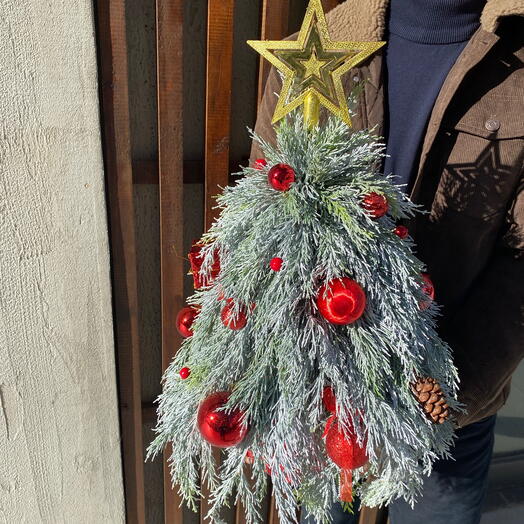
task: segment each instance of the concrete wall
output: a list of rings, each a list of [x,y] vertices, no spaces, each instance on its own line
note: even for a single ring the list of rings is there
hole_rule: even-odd
[[[123,523],[124,513],[113,342],[107,230],[98,108],[96,60],[92,4],[90,0],[0,0],[0,265],[0,523]]]

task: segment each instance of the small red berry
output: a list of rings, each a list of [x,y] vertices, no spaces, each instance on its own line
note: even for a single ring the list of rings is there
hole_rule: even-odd
[[[260,159],[256,159],[254,163],[254,168],[260,170],[267,166],[267,161],[263,158],[258,158]]]
[[[394,234],[398,236],[399,238],[404,239],[408,237],[409,232],[408,228],[402,225],[399,225],[395,228],[394,233]]]
[[[283,262],[283,259],[279,257],[275,257],[273,258],[272,258],[269,264],[271,269],[274,271],[278,271],[277,272],[281,270]]]
[[[179,372],[180,377],[184,380],[188,378],[189,377],[191,372],[189,367],[183,367]]]

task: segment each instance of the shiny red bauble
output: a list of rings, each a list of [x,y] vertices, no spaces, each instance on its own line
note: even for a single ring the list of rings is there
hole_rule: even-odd
[[[206,398],[199,406],[197,417],[197,426],[203,438],[212,445],[223,448],[234,446],[241,442],[244,438],[248,431],[248,427],[244,422],[245,413],[239,409],[235,409],[228,411],[222,410],[228,400],[229,396],[229,392],[217,392]]]
[[[276,190],[281,191],[287,191],[295,181],[295,172],[292,167],[286,164],[279,163],[275,165],[269,170],[268,175],[268,181],[271,186]]]
[[[409,231],[408,228],[402,225],[399,225],[395,228],[394,233],[394,234],[398,236],[399,238],[404,239],[409,235]]]
[[[189,367],[184,367],[180,369],[179,373],[180,377],[184,380],[188,378],[190,375],[191,372]]]
[[[260,158],[255,160],[254,165],[253,167],[260,170],[267,166],[267,162],[264,158]]]
[[[200,272],[204,257],[203,256],[202,250],[205,244],[199,243],[195,243],[192,247],[188,255],[191,267],[191,272],[193,277],[195,290],[203,287],[211,285],[220,272],[220,262],[218,250],[215,249],[213,253],[213,261],[209,275],[205,278]]]
[[[200,310],[192,306],[188,306],[181,309],[178,314],[176,318],[176,327],[178,331],[183,337],[187,338],[192,336],[193,334],[192,326],[196,317]]]
[[[343,325],[351,324],[361,317],[366,307],[366,296],[364,291],[360,285],[355,281],[347,277],[332,280],[321,287],[317,296],[317,305],[320,312],[325,319],[334,324]]]
[[[375,192],[371,192],[363,198],[362,204],[365,210],[374,218],[379,218],[383,216],[387,213],[389,207],[388,202],[385,196]]]
[[[421,274],[423,281],[423,285],[422,289],[425,295],[428,297],[427,300],[421,302],[420,305],[421,309],[425,310],[430,306],[432,302],[435,298],[435,289],[432,281],[428,273],[423,273]]]
[[[226,304],[223,308],[221,312],[221,319],[223,324],[231,329],[235,330],[239,330],[245,327],[247,323],[247,318],[245,308],[241,307],[237,314],[235,316],[234,309],[234,303],[232,299],[227,299]]]
[[[336,413],[336,399],[335,395],[331,386],[326,386],[323,388],[322,401],[324,406],[326,410],[332,413]]]
[[[366,442],[361,447],[358,443],[355,435],[352,431],[347,437],[344,433],[335,416],[332,416],[328,421],[326,425],[325,439],[326,451],[331,460],[338,466],[345,470],[351,470],[361,467],[367,463],[368,459],[366,451]]]
[[[283,259],[278,257],[273,257],[275,258],[272,258],[269,264],[270,268],[274,271],[278,271],[277,272],[281,270],[283,263]]]

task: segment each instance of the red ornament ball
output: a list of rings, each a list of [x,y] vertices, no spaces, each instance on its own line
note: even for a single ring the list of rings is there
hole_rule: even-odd
[[[326,386],[323,388],[322,401],[324,406],[326,410],[332,413],[336,413],[336,399],[335,395],[331,386]]]
[[[432,281],[428,273],[423,273],[421,274],[423,281],[423,285],[422,289],[425,295],[428,297],[427,300],[421,301],[420,306],[422,310],[427,309],[435,298],[435,289]]]
[[[241,307],[236,316],[234,313],[234,303],[232,299],[227,299],[226,304],[223,308],[221,312],[221,319],[223,324],[231,329],[235,330],[239,330],[245,327],[247,322],[247,318],[245,308]]]
[[[178,331],[183,337],[187,338],[192,336],[193,334],[192,326],[195,319],[199,312],[199,310],[192,306],[188,306],[181,309],[178,314],[176,318],[176,326]]]
[[[374,192],[372,192],[364,197],[362,204],[365,210],[374,218],[379,218],[383,216],[387,213],[389,207],[388,202],[385,196]]]
[[[248,431],[248,427],[244,423],[244,412],[239,409],[234,409],[227,412],[222,409],[228,401],[229,396],[229,392],[217,392],[206,398],[201,404],[198,410],[197,421],[198,428],[204,440],[215,446],[223,448],[235,446],[243,440]]]
[[[335,416],[333,416],[327,421],[325,433],[325,442],[327,454],[334,463],[342,469],[347,470],[355,469],[361,467],[367,463],[368,459],[366,451],[366,443],[361,447],[358,443],[355,434],[352,432],[346,437]]]
[[[399,238],[404,239],[409,235],[409,231],[408,228],[402,225],[399,225],[395,228],[394,233],[394,234],[398,236]]]
[[[260,170],[267,166],[267,161],[263,158],[258,158],[260,159],[256,159],[254,163],[254,168]]]
[[[206,277],[200,273],[203,262],[203,258],[202,249],[205,244],[198,242],[193,244],[188,256],[190,262],[191,270],[194,282],[194,288],[199,289],[203,287],[211,285],[219,274],[221,269],[220,264],[219,252],[216,248],[213,253],[213,261],[209,275]]]
[[[275,257],[273,258],[272,258],[269,264],[270,268],[274,271],[278,271],[277,272],[281,270],[283,263],[283,259],[279,257]]]
[[[184,380],[188,378],[189,377],[191,373],[190,368],[186,367],[184,367],[180,369],[179,373],[180,377]]]
[[[325,319],[334,324],[341,325],[345,325],[353,323],[361,317],[366,307],[366,296],[361,286],[355,281],[347,277],[330,280],[329,282],[321,287],[317,296],[317,305],[320,312]]]
[[[268,181],[271,186],[276,190],[281,191],[287,191],[295,181],[295,172],[292,167],[286,164],[279,163],[275,165],[269,170],[268,175]]]

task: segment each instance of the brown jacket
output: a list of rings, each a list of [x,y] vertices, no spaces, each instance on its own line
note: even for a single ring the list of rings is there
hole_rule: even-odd
[[[442,307],[441,334],[452,346],[461,381],[460,398],[467,406],[468,414],[459,418],[459,425],[465,425],[494,413],[504,404],[509,392],[511,376],[524,355],[524,51],[524,0],[488,0],[481,17],[481,26],[473,36],[447,76],[433,109],[424,139],[418,172],[411,198],[430,212],[407,223],[418,247],[418,255],[427,265],[436,287],[437,299]],[[388,0],[348,0],[326,15],[333,40],[383,40]],[[383,56],[379,52],[370,60],[346,75],[346,90],[357,79],[367,80],[353,123],[356,129],[377,126],[380,134],[384,119]],[[270,123],[276,101],[274,93],[280,90],[280,79],[273,69],[269,77],[256,126],[256,132],[271,142],[275,132]],[[258,146],[253,145],[252,159],[261,156]]]

